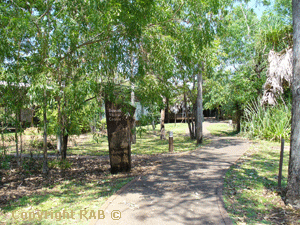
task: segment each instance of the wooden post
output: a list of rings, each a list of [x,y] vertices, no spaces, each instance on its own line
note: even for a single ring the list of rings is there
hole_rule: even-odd
[[[107,131],[109,147],[109,152],[111,169],[111,173],[115,174],[119,172],[129,172],[131,169],[131,145],[132,131],[135,109],[133,106],[128,106],[120,104],[116,104],[106,99],[105,102],[106,117],[107,125]]]
[[[281,146],[280,157],[279,168],[278,183],[278,187],[281,188],[282,171],[283,162],[284,150],[284,138],[281,138]]]
[[[169,136],[169,152],[173,152],[174,148],[173,143],[173,133],[174,132],[170,131]]]

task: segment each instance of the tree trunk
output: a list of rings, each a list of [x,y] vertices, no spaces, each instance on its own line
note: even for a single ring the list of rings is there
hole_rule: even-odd
[[[67,155],[67,151],[68,137],[69,135],[67,134],[63,134],[62,149],[61,160],[65,160]]]
[[[46,88],[45,86],[44,95],[44,107],[43,111],[44,129],[44,135],[43,152],[43,164],[42,173],[45,175],[49,174],[48,173],[48,169],[47,152],[47,99],[46,92]]]
[[[216,119],[218,122],[220,118],[219,117],[220,113],[219,110],[220,112],[219,105],[216,110]]]
[[[7,156],[6,155],[6,148],[5,144],[4,133],[5,127],[3,126],[7,126],[3,124],[5,123],[2,121],[1,126],[2,124],[1,133],[2,146],[3,150],[3,157]]]
[[[202,71],[198,71],[200,72],[197,75],[197,96],[196,113],[195,117],[196,123],[196,135],[197,145],[201,144],[203,139],[203,132],[202,128],[203,116],[202,96]]]
[[[20,166],[20,162],[19,147],[18,133],[19,131],[19,110],[16,111],[15,124],[15,142],[16,148],[17,162],[18,166]]]
[[[241,107],[239,103],[237,103],[236,106],[236,116],[235,121],[236,119],[235,123],[236,121],[236,132],[238,132],[238,134],[241,130],[241,118],[243,113]]]
[[[160,137],[161,140],[166,139],[165,129],[165,105],[166,99],[167,98],[163,97],[163,102],[164,108],[162,109],[161,110],[161,120],[160,122],[161,126],[161,130],[160,128],[161,132]]]
[[[189,112],[187,106],[186,92],[185,94],[184,92],[184,100],[186,115],[187,120],[188,124],[189,131],[190,135],[190,137],[193,141],[195,138],[194,129],[193,120],[190,119]]]
[[[155,126],[156,128],[155,123],[155,121],[153,119],[151,125],[152,123],[152,128],[154,132],[155,130]]]
[[[22,165],[22,160],[23,146],[22,130],[23,126],[22,127],[22,122],[21,122],[19,127],[20,132],[19,136],[20,134],[19,139],[20,137],[20,156],[19,154],[20,165]],[[19,121],[21,121],[21,113],[19,115]]]
[[[58,101],[58,124],[57,141],[57,158],[60,154],[61,156],[62,150],[62,137],[61,132],[62,128],[61,121],[62,123],[61,114],[61,99],[59,96]]]
[[[131,131],[132,133],[131,138],[132,136],[131,140],[131,143],[134,144],[136,144],[136,119],[134,114],[133,118],[132,131]],[[131,98],[131,102],[132,106],[135,106],[135,97],[134,90],[134,86],[132,83],[131,87],[132,85]]]
[[[296,208],[300,208],[300,0],[292,0],[293,8],[293,40],[294,44],[293,49],[293,69],[292,92],[293,99],[292,110],[292,118],[291,133],[290,150],[289,171],[287,189],[287,195],[286,193],[287,202]]]
[[[136,119],[134,114],[133,119],[132,129],[131,142],[132,144],[136,144]],[[135,87],[133,81],[131,84],[131,102],[132,106],[135,106],[135,95],[134,91]],[[133,73],[134,67],[133,57],[133,53],[131,51],[131,75],[132,79],[134,77]]]
[[[169,105],[169,98],[166,98],[167,109],[166,113],[166,117],[167,123],[170,123],[170,118]]]

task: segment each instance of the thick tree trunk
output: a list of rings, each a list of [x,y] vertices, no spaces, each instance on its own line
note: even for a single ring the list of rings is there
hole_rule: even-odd
[[[161,127],[160,132],[161,130],[160,138],[161,140],[166,139],[165,128],[165,105],[166,99],[167,98],[163,97],[164,108],[162,109],[161,110],[161,122],[160,120]]]
[[[202,125],[203,119],[203,114],[202,97],[202,71],[200,71],[197,76],[197,96],[196,113],[195,117],[196,121],[196,136],[197,144],[201,144],[202,143],[203,135]]]
[[[292,113],[292,120],[291,135],[290,150],[289,171],[286,198],[287,196],[287,203],[289,203],[296,208],[300,208],[300,0],[292,0],[293,8],[293,39],[294,44],[293,49],[293,70],[292,93],[293,98]]]

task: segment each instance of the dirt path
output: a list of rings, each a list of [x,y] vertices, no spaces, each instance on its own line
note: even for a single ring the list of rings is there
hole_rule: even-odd
[[[140,177],[125,187],[121,193],[112,196],[102,208],[105,213],[105,218],[97,220],[90,221],[90,224],[128,224],[132,225],[145,224],[163,224],[167,225],[182,224],[232,224],[223,206],[221,197],[224,175],[229,166],[233,163],[248,149],[249,145],[248,141],[235,137],[211,137],[206,128],[212,123],[208,122],[204,122],[204,132],[205,136],[210,136],[212,141],[209,145],[188,153],[164,155],[159,158],[160,163],[155,170],[151,171],[146,175]],[[114,215],[117,220],[111,219]]]

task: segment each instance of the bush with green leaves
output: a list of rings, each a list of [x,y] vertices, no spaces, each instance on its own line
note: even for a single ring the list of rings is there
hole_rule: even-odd
[[[0,156],[0,169],[8,170],[10,168],[11,162],[13,157],[12,156],[4,155],[5,156]]]
[[[247,104],[244,111],[244,116],[242,124],[242,130],[248,137],[252,138],[256,138],[275,141],[280,140],[281,136],[285,139],[289,140],[290,136],[291,128],[291,105],[279,104],[275,106],[264,106],[260,105],[259,100],[255,101],[252,101]]]
[[[72,164],[72,163],[66,160],[50,160],[48,163],[48,167],[51,169],[55,169],[53,168],[65,170],[71,168]]]
[[[107,128],[106,118],[104,118],[97,123],[98,128],[102,131],[102,130],[106,130]]]

